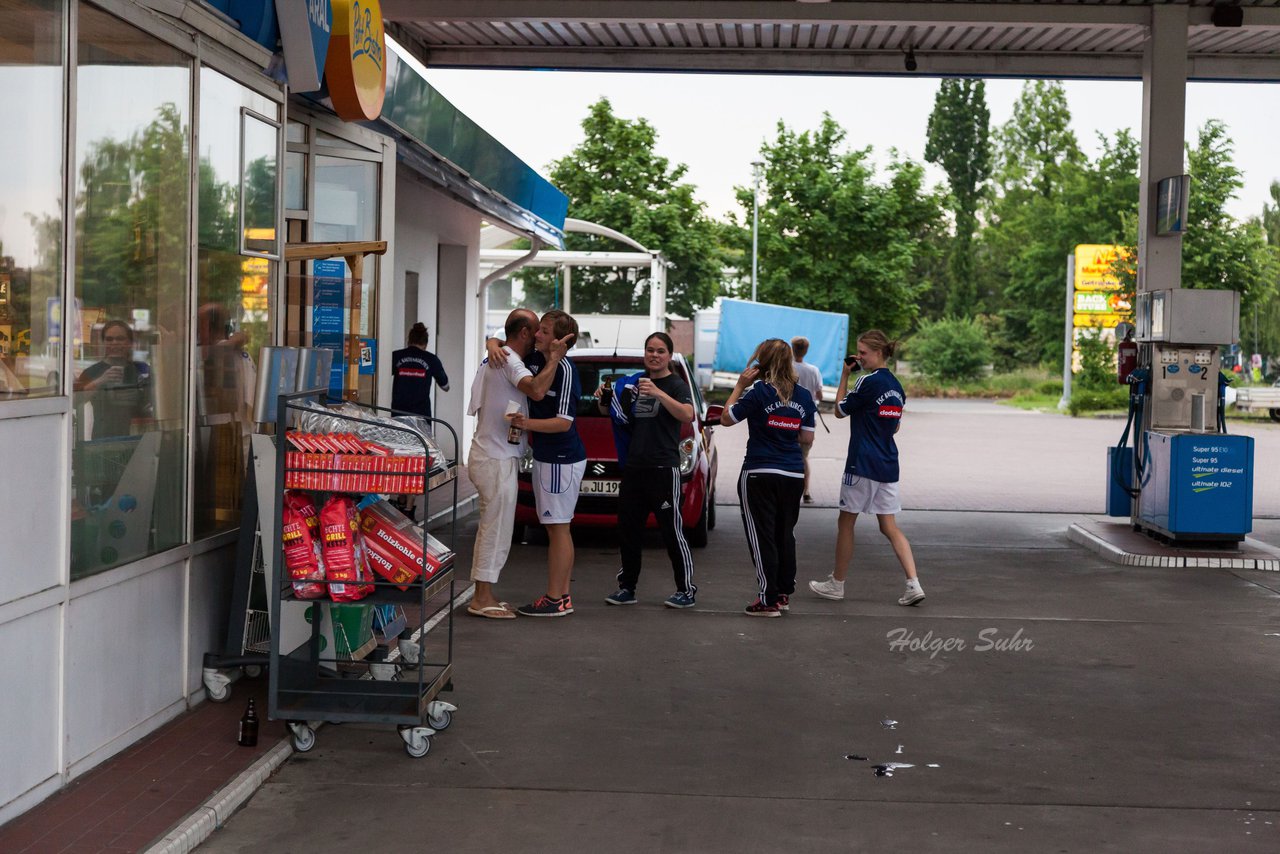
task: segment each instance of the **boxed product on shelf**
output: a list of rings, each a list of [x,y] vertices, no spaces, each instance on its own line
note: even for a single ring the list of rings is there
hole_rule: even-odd
[[[415,494],[423,492],[426,460],[421,456],[384,456],[341,453],[307,453],[289,450],[286,454],[285,488],[319,490],[335,492],[397,494]]]
[[[428,580],[453,563],[454,552],[419,526],[414,524],[387,501],[380,499],[362,507],[360,514],[360,528],[370,555],[372,569],[404,590],[420,576]]]

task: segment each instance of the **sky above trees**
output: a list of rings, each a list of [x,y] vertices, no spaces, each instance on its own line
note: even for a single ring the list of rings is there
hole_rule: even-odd
[[[738,209],[734,187],[750,184],[750,162],[757,157],[761,144],[773,139],[779,119],[796,128],[816,128],[826,111],[847,131],[850,148],[873,146],[876,163],[887,166],[891,147],[923,164],[928,120],[940,82],[937,78],[897,78],[501,71],[427,70],[427,79],[455,104],[536,169],[543,170],[582,141],[581,119],[598,97],[607,96],[620,117],[648,119],[659,133],[658,152],[673,162],[688,164],[688,180],[713,217]],[[1243,186],[1227,210],[1238,219],[1259,215],[1270,198],[1270,182],[1280,178],[1280,160],[1274,153],[1280,134],[1280,86],[1259,84],[1192,84],[1188,91],[1186,139],[1194,144],[1198,130],[1209,118],[1222,120],[1235,144],[1235,163],[1243,173]],[[1100,156],[1099,131],[1110,137],[1125,127],[1140,136],[1141,83],[1118,81],[1069,81],[1064,84],[1075,133],[1086,156]],[[987,80],[985,86],[993,127],[1009,120],[1023,83],[1019,80]],[[928,163],[925,178],[931,183],[946,181],[942,168]]]

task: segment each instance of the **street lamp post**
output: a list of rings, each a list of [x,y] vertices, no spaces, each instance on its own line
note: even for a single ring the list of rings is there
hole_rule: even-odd
[[[761,176],[764,163],[760,161],[753,161],[751,165],[753,169],[753,230],[752,253],[752,285],[751,298],[753,302],[757,299],[758,265],[758,199]]]

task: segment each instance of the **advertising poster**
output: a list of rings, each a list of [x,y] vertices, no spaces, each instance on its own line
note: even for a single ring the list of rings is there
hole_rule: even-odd
[[[312,320],[312,347],[333,350],[333,360],[330,372],[329,395],[339,399],[342,395],[346,363],[344,346],[345,282],[345,263],[340,260],[317,260],[312,263],[313,285]]]
[[[1080,244],[1075,247],[1072,303],[1073,317],[1073,371],[1081,371],[1078,343],[1083,335],[1102,337],[1114,346],[1114,329],[1118,323],[1132,320],[1132,304],[1116,271],[1117,264],[1128,260],[1129,251],[1126,247],[1115,245]]]

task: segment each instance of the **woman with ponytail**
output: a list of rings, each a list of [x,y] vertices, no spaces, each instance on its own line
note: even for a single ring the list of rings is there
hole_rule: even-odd
[[[835,408],[836,418],[851,418],[850,443],[839,503],[839,516],[834,570],[826,580],[809,582],[810,589],[820,597],[837,600],[844,599],[844,582],[854,553],[854,526],[860,513],[876,513],[881,533],[889,540],[906,576],[906,590],[897,602],[904,606],[916,605],[926,598],[918,579],[910,544],[895,522],[901,507],[898,491],[899,472],[898,453],[894,437],[900,426],[905,400],[902,386],[886,365],[898,345],[878,330],[870,330],[857,338],[857,355],[845,358],[838,394],[842,398]],[[866,371],[848,392],[850,373],[860,369]]]
[[[796,551],[794,532],[804,487],[804,459],[800,447],[814,442],[816,406],[810,392],[798,385],[791,347],[785,340],[774,338],[761,343],[737,381],[720,419],[728,427],[746,420],[750,434],[738,485],[742,516],[750,554],[757,573],[758,597],[744,612],[751,616],[778,617],[789,608],[789,598],[795,591]]]

